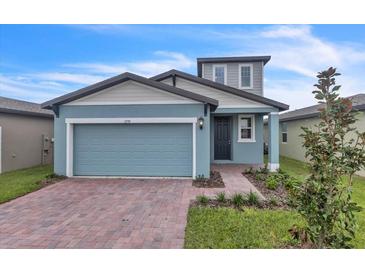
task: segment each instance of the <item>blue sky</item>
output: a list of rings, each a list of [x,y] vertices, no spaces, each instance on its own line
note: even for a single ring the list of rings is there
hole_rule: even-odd
[[[311,93],[317,71],[334,65],[343,74],[337,81],[342,84],[341,95],[347,96],[365,91],[365,25],[185,25],[0,25],[0,96],[4,96],[37,102],[42,102],[123,72],[128,71],[146,76],[150,76],[174,68],[196,74],[196,57],[223,56],[272,55],[272,60],[265,66],[265,96],[291,105],[291,109],[307,106],[315,102]]]

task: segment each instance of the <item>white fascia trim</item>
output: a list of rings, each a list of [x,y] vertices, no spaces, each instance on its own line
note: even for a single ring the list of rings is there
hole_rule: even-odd
[[[239,64],[238,74],[239,88],[242,89],[253,89],[253,64],[251,63],[246,63],[242,64]],[[241,71],[241,67],[250,67],[250,86],[242,86]]]
[[[158,117],[154,118],[146,117],[140,117],[136,118],[135,117],[131,118],[65,118],[66,128],[66,176],[73,177],[73,132],[74,124],[138,124],[142,123],[144,124],[149,123],[153,124],[154,123],[158,124],[165,123],[192,123],[192,135],[193,139],[192,150],[193,155],[192,164],[192,178],[195,179],[196,177],[196,130],[197,117]]]
[[[78,106],[97,105],[155,105],[174,104],[203,104],[199,102],[187,101],[182,101],[184,100],[179,101],[175,100],[177,101],[150,101],[146,102],[140,101],[132,101],[128,102],[118,101],[108,101],[88,102],[84,102],[80,101],[80,102],[75,101],[70,103],[65,104],[65,105],[72,106]]]
[[[224,67],[224,84],[227,85],[227,64],[213,64],[212,67],[212,79],[215,83],[216,82],[215,77],[215,68],[218,67]]]
[[[196,123],[198,118],[194,117],[159,117],[153,118],[147,117],[121,117],[119,118],[66,118],[65,120],[66,124],[120,124],[143,123]]]

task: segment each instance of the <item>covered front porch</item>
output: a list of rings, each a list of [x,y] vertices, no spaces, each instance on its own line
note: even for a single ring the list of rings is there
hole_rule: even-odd
[[[210,115],[210,163],[213,165],[242,164],[242,167],[260,167],[264,166],[264,116],[268,115],[268,168],[272,171],[276,171],[279,167],[279,113],[276,108],[255,109],[219,109]]]

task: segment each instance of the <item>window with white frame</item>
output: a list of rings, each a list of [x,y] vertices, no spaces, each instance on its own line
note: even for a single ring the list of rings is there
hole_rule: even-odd
[[[282,122],[281,127],[282,143],[287,143],[288,139],[287,127],[287,123],[283,123]]]
[[[255,142],[255,122],[254,115],[239,115],[238,118],[238,142]]]
[[[250,89],[253,87],[253,79],[252,64],[243,64],[239,65],[239,78],[240,88],[243,89],[243,88]]]
[[[227,70],[226,72],[227,68],[226,65],[213,65],[213,79],[214,81],[222,84],[226,84],[226,80],[227,74],[226,76]]]

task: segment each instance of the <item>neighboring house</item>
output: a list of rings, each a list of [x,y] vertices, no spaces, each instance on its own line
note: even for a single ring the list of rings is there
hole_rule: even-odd
[[[8,98],[0,97],[0,173],[2,172],[25,168],[42,164],[47,164],[52,163],[53,159],[51,139],[53,138],[53,112],[42,109],[39,104],[32,103]]]
[[[302,144],[303,140],[299,135],[303,132],[301,127],[308,127],[313,128],[313,126],[319,123],[319,113],[318,109],[323,106],[319,104],[308,107],[284,113],[280,114],[280,155],[286,156],[297,160],[306,161],[305,154],[305,149]],[[353,102],[353,108],[359,111],[357,118],[358,120],[354,126],[359,132],[365,132],[365,94],[358,94],[348,98]],[[361,170],[358,174],[365,177],[365,171]],[[265,135],[265,143],[267,139]],[[353,136],[349,136],[351,139]]]
[[[269,167],[273,170],[279,168],[279,111],[288,110],[287,105],[264,97],[263,76],[264,65],[270,60],[269,56],[253,57],[205,58],[198,59],[198,76],[175,70],[171,70],[148,79],[131,73],[125,73],[44,103],[42,107],[53,110],[55,114],[55,172],[66,176],[119,176],[162,177],[195,177],[199,175],[209,177],[211,163],[256,164],[263,164],[263,115],[269,115],[270,125],[269,129],[270,141]]]

